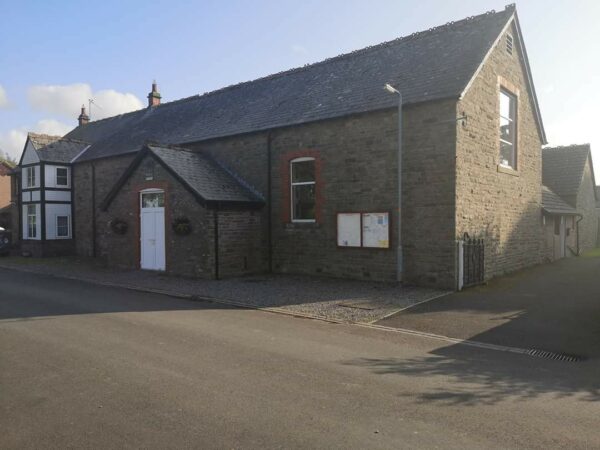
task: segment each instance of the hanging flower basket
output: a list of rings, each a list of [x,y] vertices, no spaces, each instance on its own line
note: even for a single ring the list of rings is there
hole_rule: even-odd
[[[186,217],[179,217],[175,218],[172,224],[172,228],[175,234],[182,236],[188,235],[192,232],[192,228],[190,219]]]
[[[110,227],[111,229],[115,234],[122,235],[126,234],[128,229],[128,223],[120,219],[115,219],[110,222]]]

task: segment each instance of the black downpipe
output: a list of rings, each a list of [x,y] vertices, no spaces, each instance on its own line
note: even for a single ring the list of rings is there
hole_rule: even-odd
[[[96,187],[95,166],[94,162],[91,163],[92,175],[91,173],[92,181],[91,179],[92,185],[92,197],[91,201],[92,213],[92,257],[96,257],[96,197]]]
[[[215,266],[214,270],[215,276],[215,280],[219,280],[219,209],[217,204],[214,210],[214,262]]]
[[[267,208],[268,220],[267,227],[268,257],[268,273],[273,273],[273,256],[272,233],[272,134],[270,130],[267,135],[267,173],[268,171],[267,180]]]

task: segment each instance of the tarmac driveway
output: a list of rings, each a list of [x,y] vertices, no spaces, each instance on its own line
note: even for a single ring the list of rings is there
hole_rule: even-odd
[[[578,258],[571,258],[521,271],[514,274],[493,280],[487,285],[470,289],[419,305],[382,320],[377,324],[431,333],[449,337],[522,348],[532,348],[567,353],[591,358],[600,356],[600,252],[596,251]]]

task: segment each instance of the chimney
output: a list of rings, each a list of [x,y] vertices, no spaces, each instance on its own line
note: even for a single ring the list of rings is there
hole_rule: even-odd
[[[82,105],[80,117],[79,115],[78,120],[79,126],[85,125],[89,123],[89,117],[86,113],[86,110],[84,105]]]
[[[158,93],[157,84],[155,80],[152,84],[152,91],[148,94],[147,99],[148,97],[148,107],[152,107],[160,105],[161,100],[161,96],[159,92]]]

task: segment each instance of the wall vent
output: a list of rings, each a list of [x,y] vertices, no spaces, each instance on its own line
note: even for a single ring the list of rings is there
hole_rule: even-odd
[[[506,49],[508,54],[513,55],[513,43],[514,45],[513,37],[511,34],[507,34],[506,37]]]

